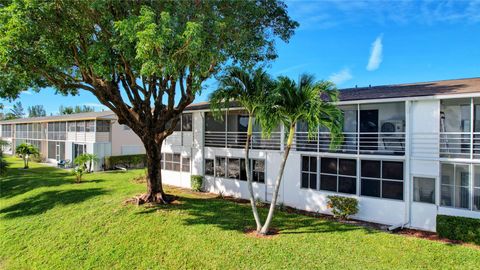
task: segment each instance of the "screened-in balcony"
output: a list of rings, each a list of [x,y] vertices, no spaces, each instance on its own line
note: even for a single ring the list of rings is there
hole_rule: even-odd
[[[205,146],[209,147],[230,148],[244,148],[246,143],[248,122],[248,115],[242,111],[230,111],[224,115],[222,120],[215,119],[211,113],[206,113],[205,118]],[[254,124],[251,146],[252,149],[280,150],[281,138],[280,129],[273,132],[269,138],[262,138],[260,126]]]
[[[308,137],[307,126],[300,123],[297,127],[294,149],[298,151],[319,152],[332,152],[350,154],[397,155],[405,155],[405,107],[403,102],[396,102],[394,103],[387,103],[345,106],[341,106],[342,111],[344,112],[343,141],[336,149],[330,149],[330,144],[331,140],[330,133],[324,128],[319,128],[318,132],[311,138]]]
[[[439,134],[440,152],[440,157],[447,158],[456,158],[475,159],[480,158],[480,99],[476,98],[467,98],[463,99],[441,100],[440,130]]]

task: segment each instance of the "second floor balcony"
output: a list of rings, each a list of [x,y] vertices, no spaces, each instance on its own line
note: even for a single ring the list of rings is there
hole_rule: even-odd
[[[330,152],[350,154],[389,155],[405,155],[405,102],[393,102],[391,103],[384,103],[361,105],[357,104],[339,107],[344,112],[343,142],[335,149],[330,149],[330,131],[321,128],[309,138],[307,128],[303,123],[298,123],[293,147],[293,151],[312,152]],[[239,110],[226,112],[222,120],[215,119],[211,113],[206,113],[205,120],[205,146],[209,147],[230,148],[244,148],[247,137],[247,132],[248,117],[245,112]],[[268,138],[262,137],[260,126],[255,125],[251,143],[251,149],[280,150],[284,142],[280,127]]]

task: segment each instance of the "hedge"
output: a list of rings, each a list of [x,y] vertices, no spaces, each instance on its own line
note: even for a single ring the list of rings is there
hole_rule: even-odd
[[[203,182],[203,176],[199,175],[191,175],[191,189],[195,191],[200,191],[202,190]]]
[[[146,163],[146,154],[137,154],[135,155],[110,156],[105,158],[105,168],[108,169],[113,169],[117,166],[120,166],[128,168],[135,168],[144,167]]]
[[[474,244],[480,245],[480,219],[461,217],[441,215],[437,215],[437,224],[436,228],[439,236],[453,240],[457,240],[465,242],[476,243]]]

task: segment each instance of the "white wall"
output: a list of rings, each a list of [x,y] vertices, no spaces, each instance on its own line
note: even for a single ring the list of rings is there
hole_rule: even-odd
[[[130,129],[126,129],[123,125],[118,124],[115,120],[112,124],[111,131],[112,136],[111,137],[111,155],[115,156],[122,155],[122,146],[127,146],[132,147],[137,146],[142,149],[140,153],[145,153],[145,148],[144,150],[143,144],[139,137]]]

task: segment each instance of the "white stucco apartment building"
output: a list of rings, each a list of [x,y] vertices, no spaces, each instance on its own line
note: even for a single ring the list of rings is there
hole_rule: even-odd
[[[96,171],[102,169],[104,157],[140,153],[144,153],[143,145],[139,138],[126,126],[118,124],[115,115],[110,111],[103,112],[93,112],[54,116],[14,119],[15,120],[0,121],[0,138],[11,143],[3,152],[7,154],[13,154],[15,151],[15,147],[22,143],[29,143],[36,146],[40,151],[41,156],[48,162],[57,164],[60,160],[73,161],[77,155],[85,153],[93,153],[97,155],[100,161],[95,166]]]
[[[329,214],[326,204],[328,195],[340,195],[358,198],[360,211],[355,218],[367,221],[434,231],[437,214],[480,218],[480,78],[465,79],[348,89],[341,90],[339,106],[344,112],[344,143],[335,151],[329,150],[329,133],[320,127],[315,138],[308,139],[305,127],[298,124],[294,147],[288,159],[278,201],[282,204],[304,210]],[[208,102],[190,105],[184,112],[179,130],[170,136],[164,144],[162,165],[165,183],[190,188],[190,174],[204,175],[204,190],[242,198],[248,198],[243,146],[245,142],[247,117],[241,108],[233,107],[226,111],[223,121],[216,121],[210,113]],[[256,197],[264,201],[270,201],[284,145],[284,130],[280,127],[269,139],[261,138],[259,127],[255,127],[251,153],[252,172]],[[100,135],[99,129],[85,148],[104,155],[141,153],[143,149],[139,140],[124,127],[116,124],[114,115],[106,113],[88,119],[97,123],[110,119],[111,129],[108,135]],[[1,137],[17,141],[11,134],[16,127],[3,128],[17,122],[0,122],[2,129]],[[66,131],[65,156],[71,156],[77,144]]]

